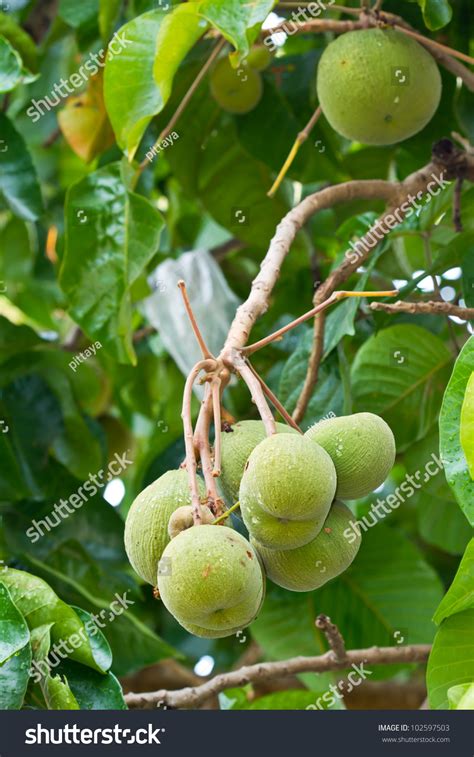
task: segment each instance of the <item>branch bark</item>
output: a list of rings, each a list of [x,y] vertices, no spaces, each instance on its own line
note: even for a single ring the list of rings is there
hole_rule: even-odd
[[[370,308],[375,311],[382,311],[394,314],[398,313],[425,314],[448,315],[453,315],[467,321],[474,319],[474,308],[467,308],[443,301],[413,302],[398,301],[392,304],[377,302],[370,303]]]
[[[195,708],[213,696],[228,688],[245,686],[249,683],[255,683],[269,680],[276,677],[306,672],[321,672],[346,668],[364,662],[368,667],[372,665],[410,663],[423,663],[427,661],[431,649],[431,645],[410,645],[393,647],[373,647],[365,649],[347,651],[344,660],[336,660],[332,650],[320,656],[312,657],[297,657],[283,661],[258,663],[254,665],[245,666],[237,670],[220,674],[200,685],[175,691],[162,690],[148,693],[129,693],[125,697],[128,707],[147,709],[161,705],[173,708]]]

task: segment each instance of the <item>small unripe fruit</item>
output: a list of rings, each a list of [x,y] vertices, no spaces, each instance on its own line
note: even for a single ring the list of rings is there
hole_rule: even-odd
[[[350,139],[373,145],[388,145],[402,141],[419,132],[432,118],[440,102],[442,84],[440,74],[434,58],[417,41],[396,30],[374,28],[349,32],[339,37],[328,45],[319,62],[317,74],[317,94],[322,111],[333,128],[342,135]]]
[[[193,511],[192,506],[182,506],[177,508],[171,515],[168,526],[168,533],[171,540],[183,531],[194,526]],[[201,506],[201,524],[211,524],[215,519],[215,517],[209,508],[205,506]]]
[[[272,62],[273,56],[269,49],[263,45],[255,45],[250,50],[246,59],[247,64],[257,71],[265,70],[270,64]]]
[[[336,472],[330,457],[323,449],[310,440],[298,434],[276,434],[265,439],[255,448],[249,457],[241,483],[239,497],[242,515],[250,535],[263,545],[275,549],[292,549],[307,543],[320,531],[328,513],[336,491]]]
[[[227,56],[219,60],[212,71],[210,77],[210,87],[212,96],[223,109],[233,114],[243,114],[249,112],[257,105],[261,98],[263,90],[261,75],[249,65],[244,66],[234,69]]]
[[[202,525],[193,527],[182,532],[168,544],[163,554],[161,564],[166,565],[166,570],[160,570],[158,577],[158,586],[161,598],[168,610],[185,629],[198,636],[216,638],[228,636],[251,623],[258,614],[264,598],[264,577],[258,556],[248,540],[238,533],[225,526]]]
[[[352,540],[344,538],[344,530],[349,527],[353,514],[343,503],[335,501],[320,533],[308,544],[293,550],[270,550],[252,540],[253,544],[262,558],[267,575],[275,584],[292,591],[311,591],[318,588],[347,569],[354,559],[360,546],[361,536],[351,531]]]
[[[393,434],[387,423],[380,417],[371,413],[358,413],[352,415],[331,418],[318,422],[306,432],[305,436],[323,447],[331,457],[337,472],[337,486],[336,497],[343,499],[356,499],[366,496],[383,483],[392,469],[395,460],[396,448]]]
[[[267,436],[263,422],[258,420],[244,420],[233,425],[229,431],[222,432],[221,437],[222,454],[221,459],[221,474],[220,481],[225,497],[231,505],[238,501],[240,484],[246,463],[252,451]],[[282,422],[276,424],[277,433],[299,433]]]
[[[136,573],[145,581],[155,587],[158,563],[169,540],[168,525],[171,515],[180,507],[191,503],[187,472],[181,469],[168,471],[147,487],[137,496],[131,506],[126,519],[124,539],[126,552],[129,560]],[[205,488],[203,482],[199,480],[200,493],[205,497]]]

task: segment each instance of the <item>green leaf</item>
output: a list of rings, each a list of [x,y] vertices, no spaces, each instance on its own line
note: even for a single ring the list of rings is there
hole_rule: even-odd
[[[451,687],[447,693],[450,710],[474,710],[474,683],[467,683]]]
[[[466,460],[468,466],[471,479],[474,480],[474,372],[473,370],[467,384],[461,411],[460,436],[461,444]]]
[[[0,664],[2,664],[29,643],[30,635],[28,627],[23,617],[12,601],[7,587],[1,583],[3,574],[6,566],[0,565]]]
[[[106,106],[119,146],[126,151],[131,161],[150,120],[162,111],[170,95],[174,76],[179,65],[198,39],[205,33],[207,24],[197,13],[198,3],[190,2],[178,6],[170,12],[157,10],[148,12],[134,19],[120,29],[119,34],[124,36],[128,43],[121,52],[113,57],[109,53],[105,67],[104,92]]]
[[[105,671],[110,669],[113,661],[111,648],[106,638],[94,620],[91,614],[80,608],[72,605],[71,607],[76,613],[84,625],[94,658],[100,670]]]
[[[446,0],[417,0],[422,10],[424,22],[428,29],[433,31],[441,28],[447,25],[451,20],[453,12],[449,2]]]
[[[81,710],[123,710],[127,709],[123,696],[122,687],[114,674],[109,671],[105,676],[82,665],[67,660],[62,662],[58,669],[59,674],[64,676],[71,691]]]
[[[447,480],[461,508],[471,525],[474,525],[474,483],[471,478],[466,457],[461,442],[461,415],[463,403],[467,387],[474,368],[474,336],[471,336],[464,346],[456,361],[453,371],[444,395],[439,421],[440,435],[440,453],[444,466]]]
[[[341,415],[343,406],[343,390],[339,374],[338,366],[335,360],[329,359],[321,364],[318,377],[318,381],[311,397],[305,415],[305,426],[309,426],[320,420],[331,412],[335,415]],[[293,411],[304,384],[313,340],[313,329],[307,331],[299,342],[297,348],[285,364],[281,375],[278,396],[288,411]]]
[[[4,37],[0,35],[0,93],[4,93],[9,92],[15,88],[22,80],[22,61],[20,56],[17,52]]]
[[[19,53],[24,64],[33,71],[37,71],[37,52],[35,44],[31,37],[15,21],[10,14],[4,13],[0,13],[0,33]]]
[[[399,452],[415,441],[424,437],[436,420],[442,392],[446,382],[448,366],[451,362],[451,354],[443,342],[426,329],[413,325],[402,324],[382,330],[365,342],[357,354],[352,367],[352,383],[355,407],[355,411],[367,411],[381,415],[393,430]]]
[[[292,690],[278,692],[260,697],[249,702],[245,705],[240,707],[234,707],[231,709],[254,710],[304,710],[308,708],[313,709],[331,709],[320,699],[321,707],[317,708],[315,703],[325,692],[324,688],[320,692],[316,691]]]
[[[135,353],[132,345],[131,300],[131,287],[157,252],[163,224],[161,215],[148,200],[127,190],[122,181],[119,164],[113,164],[94,172],[70,188],[66,201],[66,247],[60,274],[60,283],[68,298],[71,315],[91,338],[98,341],[119,361],[135,363]]]
[[[41,689],[46,703],[49,710],[76,710],[80,709],[79,705],[70,688],[67,679],[63,680],[57,673],[52,676],[47,676],[41,680]]]
[[[104,42],[108,41],[112,33],[115,24],[118,18],[122,4],[122,0],[99,0],[99,27],[102,38]]]
[[[80,4],[75,0],[60,0],[58,12],[59,16],[70,26],[74,28],[78,28],[88,23],[98,16],[99,10],[99,0],[83,0]]]
[[[451,585],[436,611],[433,619],[438,625],[447,618],[457,613],[470,609],[474,609],[474,539],[472,539],[468,545],[459,567]]]
[[[17,652],[0,666],[0,710],[16,710],[21,709],[28,684],[30,674],[31,656],[31,647],[29,641],[22,649]]]
[[[443,621],[436,635],[428,662],[427,673],[427,685],[430,709],[449,709],[448,690],[454,686],[467,683],[471,683],[474,679],[474,636],[472,632],[474,625],[474,609],[470,609],[455,614]]]
[[[232,43],[238,53],[240,59],[248,54],[250,44],[255,41],[262,23],[275,5],[277,0],[252,0],[252,2],[242,2],[242,0],[203,0],[199,5],[199,11],[214,27],[218,29],[227,40]]]
[[[0,144],[0,190],[13,213],[26,220],[33,221],[37,220],[43,213],[43,205],[36,172],[26,144],[22,136],[17,132],[8,118],[5,114],[0,113],[0,133],[2,137]]]
[[[71,651],[66,650],[70,658],[101,672],[105,672],[96,662],[84,625],[74,610],[64,603],[43,580],[24,571],[20,571],[8,568],[1,574],[1,580],[7,587],[15,604],[24,617],[30,630],[50,623],[54,623],[51,630],[52,641],[57,644],[65,641]]]
[[[405,644],[431,642],[435,628],[429,619],[441,598],[442,588],[439,580],[433,570],[424,560],[419,552],[404,535],[381,522],[362,534],[362,545],[354,562],[344,574],[315,592],[303,593],[291,592],[269,585],[264,605],[258,618],[251,626],[252,635],[270,658],[282,659],[296,655],[315,655],[325,650],[326,644],[313,624],[316,616],[322,612],[330,616],[340,629],[348,648],[360,648],[367,644],[394,645],[402,637]]]

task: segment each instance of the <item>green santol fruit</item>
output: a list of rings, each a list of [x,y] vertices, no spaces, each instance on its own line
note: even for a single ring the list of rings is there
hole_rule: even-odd
[[[182,469],[168,471],[147,487],[138,495],[132,504],[128,513],[125,525],[125,548],[129,560],[136,573],[145,581],[156,587],[156,576],[158,563],[165,548],[169,541],[168,524],[171,516],[175,510],[184,505],[190,505],[191,501],[187,472]],[[200,494],[205,498],[205,488],[203,482],[199,479]]]
[[[171,515],[168,525],[168,533],[171,540],[183,531],[194,526],[193,509],[191,505],[178,507]],[[209,508],[205,506],[201,506],[201,525],[210,524],[215,520],[215,516]]]
[[[261,74],[249,65],[243,65],[234,70],[227,56],[219,60],[212,70],[210,77],[210,88],[212,96],[223,109],[233,114],[243,114],[249,112],[257,105],[261,98],[263,90]]]
[[[250,624],[258,614],[264,598],[265,578],[258,556],[246,538],[226,526],[200,525],[183,531],[168,544],[161,558],[158,574],[158,587],[161,599],[169,611],[185,629],[197,636],[212,638],[219,638],[231,635]]]
[[[361,536],[351,530],[351,539],[345,539],[344,530],[349,527],[353,514],[343,503],[335,501],[320,533],[306,545],[293,550],[270,550],[252,539],[252,543],[262,559],[267,575],[275,584],[292,591],[310,591],[318,588],[347,569],[354,559],[360,546]]]
[[[301,435],[277,434],[263,440],[250,454],[240,486],[239,499],[243,519],[250,535],[266,547],[276,549],[292,549],[310,542],[321,529],[329,511],[336,489],[336,472],[330,457],[323,448]]]
[[[221,474],[220,481],[225,498],[231,504],[237,503],[239,494],[239,489],[245,466],[250,454],[257,445],[266,438],[266,432],[263,422],[258,420],[244,420],[233,425],[229,431],[222,432],[221,437]],[[276,423],[277,433],[298,433],[296,430],[283,423]]]
[[[384,482],[393,466],[395,460],[396,448],[393,434],[387,423],[380,416],[365,412],[352,415],[331,418],[318,422],[307,431],[305,436],[317,443],[328,452],[335,466],[337,475],[337,486],[336,497],[343,499],[354,499],[365,497]]]
[[[419,132],[431,120],[440,102],[442,85],[439,70],[432,56],[417,42],[404,34],[394,30],[375,28],[349,32],[339,37],[326,48],[319,62],[317,74],[317,94],[322,111],[333,128],[343,136],[366,144],[387,145],[402,141]]]
[[[263,45],[255,45],[250,50],[246,59],[247,64],[257,71],[263,71],[270,65],[273,59],[273,55],[267,47]]]

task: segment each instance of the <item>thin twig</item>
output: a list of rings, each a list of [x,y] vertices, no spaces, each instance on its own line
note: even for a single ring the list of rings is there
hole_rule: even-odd
[[[292,164],[301,146],[306,140],[322,113],[321,107],[318,105],[310,120],[303,129],[299,132],[293,145],[279,173],[267,195],[272,198],[276,193]]]
[[[213,404],[214,428],[214,465],[212,473],[212,477],[219,477],[221,472],[221,401],[220,390],[221,380],[218,378],[214,378],[211,384],[211,388]]]
[[[207,491],[208,505],[215,516],[220,516],[223,506],[223,500],[220,498],[217,490],[216,479],[213,474],[213,467],[211,451],[209,439],[212,412],[205,414],[205,421],[198,431],[197,428],[194,435],[194,444],[198,450],[200,458]],[[202,404],[205,405],[210,398],[212,409],[212,392],[209,380],[206,385],[204,400]]]
[[[316,627],[324,633],[332,650],[335,660],[339,662],[345,662],[346,660],[347,654],[343,638],[337,626],[332,622],[328,616],[321,614],[316,619],[315,623]]]
[[[276,396],[248,360],[247,363],[249,367],[259,382],[265,394],[288,425],[293,428],[301,434],[303,434],[303,432]]]
[[[257,407],[265,427],[266,432],[268,436],[272,435],[276,433],[276,426],[274,418],[267,402],[260,383],[253,373],[243,357],[237,352],[234,357],[234,364],[235,368],[249,388],[253,401]]]
[[[185,281],[181,280],[178,283],[187,313],[189,319],[195,336],[201,350],[204,359],[215,359],[208,347],[202,335],[194,315],[190,301],[187,292]]]
[[[332,650],[316,657],[297,657],[282,661],[262,662],[218,675],[199,686],[189,687],[174,691],[164,690],[145,693],[129,693],[124,697],[129,708],[153,708],[160,704],[175,708],[196,708],[211,697],[229,688],[242,687],[250,683],[258,683],[282,676],[286,676],[306,672],[321,672],[342,669],[363,663],[368,667],[381,664],[426,663],[432,647],[426,644],[388,647],[375,647],[348,651],[344,661],[337,661]]]
[[[230,514],[240,507],[240,502],[237,502],[228,509],[221,515],[215,519],[212,523],[212,525],[215,525],[230,516]]]
[[[454,49],[444,45],[414,31],[402,25],[396,24],[395,23],[394,28],[399,31],[413,38],[427,46],[434,48],[450,56],[466,62],[471,65],[474,65],[474,58]]]
[[[435,315],[452,315],[467,321],[474,319],[474,308],[469,308],[458,306],[454,304],[442,301],[414,302],[400,301],[392,304],[376,302],[370,304],[371,309],[377,311],[382,311],[390,313],[431,314]]]

